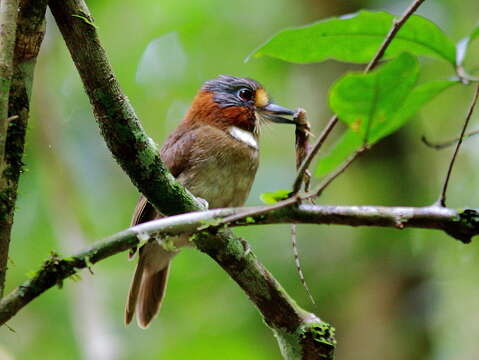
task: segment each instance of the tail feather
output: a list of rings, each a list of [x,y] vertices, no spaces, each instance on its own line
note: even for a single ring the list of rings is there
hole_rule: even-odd
[[[142,328],[146,328],[159,311],[161,303],[164,298],[169,270],[169,264],[161,270],[157,272],[151,273],[148,268],[145,268],[144,262],[144,257],[140,256],[128,295],[127,303],[125,309],[125,326],[130,323],[137,310],[137,319],[138,325]]]
[[[144,271],[139,292],[137,304],[136,308],[137,312],[137,318],[138,326],[142,328],[147,328],[149,324],[158,313],[166,291],[166,288],[169,271],[169,262],[168,265],[160,271],[151,274]]]
[[[128,325],[131,321],[134,315],[139,292],[144,270],[144,258],[140,256],[138,263],[136,267],[133,279],[131,283],[129,291],[125,308],[125,325]]]

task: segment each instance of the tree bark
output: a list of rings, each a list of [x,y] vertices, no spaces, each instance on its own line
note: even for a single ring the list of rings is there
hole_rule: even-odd
[[[0,298],[3,294],[7,266],[11,231],[16,201],[18,182],[23,166],[22,158],[23,158],[25,138],[29,113],[30,96],[36,59],[45,31],[45,22],[46,0],[21,0],[17,21],[16,38],[13,59],[13,72],[9,88],[8,103],[8,120],[5,145],[5,152],[3,160],[3,170],[0,174]],[[0,132],[0,137],[5,133]],[[4,51],[3,47],[0,52]]]
[[[261,310],[266,320],[277,332],[289,328],[300,319],[306,323],[319,321],[316,317],[301,310],[288,296],[276,281],[268,272],[257,274],[257,267],[261,267],[245,241],[238,243],[233,235],[225,234],[227,246],[234,247],[228,252],[218,250],[217,240],[224,241],[221,236],[210,236],[209,227],[214,227],[219,220],[240,213],[250,212],[251,208],[228,208],[186,214],[169,217],[141,224],[125,230],[75,255],[61,258],[55,253],[46,261],[34,277],[21,285],[0,302],[0,325],[12,318],[18,311],[39,295],[77,272],[115,254],[122,252],[149,240],[154,242],[156,238],[183,233],[195,233],[192,237],[192,242],[201,239],[202,249],[215,259],[234,278]],[[355,226],[377,226],[401,229],[408,228],[436,229],[450,233],[461,234],[469,238],[479,234],[479,214],[473,209],[461,211],[436,206],[432,207],[417,207],[334,206],[302,205],[298,207],[294,206],[277,209],[241,220],[230,226],[255,226],[261,224],[299,223],[318,224],[333,224]],[[334,344],[333,329],[317,322],[322,329],[328,329],[330,342]],[[289,302],[295,304],[287,310]],[[277,311],[279,305],[284,312]],[[298,325],[297,330],[302,326]]]

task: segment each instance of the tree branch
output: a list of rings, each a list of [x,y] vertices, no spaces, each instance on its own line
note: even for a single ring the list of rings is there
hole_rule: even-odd
[[[18,5],[18,0],[2,0],[0,3],[0,175],[4,169],[4,160],[6,137],[5,135],[8,127],[8,112],[9,94],[11,79],[13,72],[13,56],[15,45],[17,23]]]
[[[6,166],[5,156],[6,136],[9,122],[8,117],[9,94],[13,69],[13,57],[17,22],[18,0],[4,0],[0,2],[0,299],[3,295],[8,258],[8,254],[10,239],[10,231],[11,227],[9,202],[9,195],[7,191],[8,186],[4,174]]]
[[[129,176],[132,181],[154,206],[167,216],[201,209],[201,204],[182,186],[173,177],[165,167],[153,142],[144,132],[128,100],[121,90],[117,80],[113,73],[105,52],[99,41],[94,23],[86,4],[81,0],[50,0],[49,5],[72,56],[92,105],[98,124],[110,150],[115,158]],[[193,241],[198,248],[209,255],[230,275],[247,294],[261,312],[266,322],[275,333],[285,358],[290,359],[323,357],[332,360],[334,347],[333,331],[329,324],[323,322],[314,315],[303,310],[290,298],[282,287],[256,258],[245,241],[233,235],[230,231],[221,230],[212,234],[201,234],[195,237]],[[63,273],[71,274],[78,265],[82,265],[85,261],[65,262],[55,258],[48,263],[47,268],[58,266],[64,269]],[[33,282],[53,286],[58,280],[56,273],[53,277],[38,276]],[[39,288],[25,296],[30,299],[35,297]]]
[[[214,247],[213,242],[217,240],[208,231],[223,219],[237,214],[250,213],[257,209],[257,214],[232,224],[230,226],[253,226],[265,224],[275,224],[292,223],[387,227],[399,229],[410,228],[435,229],[443,231],[465,243],[470,242],[472,237],[479,234],[479,212],[471,208],[463,211],[435,206],[423,207],[346,206],[292,205],[279,209],[268,207],[242,208],[229,208],[190,213],[164,218],[137,225],[116,234],[81,252],[70,257],[61,258],[57,254],[53,254],[33,277],[21,285],[0,301],[0,325],[12,318],[18,311],[39,295],[55,285],[61,285],[62,281],[82,269],[118,253],[125,251],[145,241],[163,238],[168,235],[176,235],[182,233],[192,233],[192,241],[199,237]],[[269,309],[271,317],[265,316],[268,321],[284,322],[274,310],[276,304]],[[239,244],[245,248],[245,257],[253,257],[246,241]],[[303,313],[304,320],[315,322],[319,321],[311,314]],[[247,293],[251,297],[259,296],[258,301],[264,301],[264,296],[260,298],[259,292]],[[256,280],[256,274],[246,273],[253,276],[250,281]],[[227,270],[233,272],[235,267],[231,266]],[[239,246],[231,240],[230,245]],[[279,296],[274,291],[271,295]],[[238,260],[233,263],[238,266]],[[269,208],[271,211],[262,211]]]
[[[9,89],[8,104],[8,131],[6,132],[5,153],[3,167],[3,171],[0,175],[0,295],[2,297],[7,267],[11,229],[13,220],[19,178],[22,170],[23,164],[22,160],[24,151],[25,137],[29,113],[30,97],[30,91],[32,87],[34,70],[36,59],[45,31],[45,25],[44,21],[46,8],[46,0],[21,0],[17,20],[16,38],[13,61],[13,72]],[[0,131],[0,135],[5,134]]]
[[[177,182],[162,162],[157,148],[153,140],[146,135],[136,114],[128,99],[121,89],[117,79],[113,72],[105,51],[100,43],[94,21],[84,1],[80,0],[63,1],[59,0],[50,0],[49,5],[83,82],[84,87],[88,96],[103,137],[115,159],[128,175],[136,187],[147,197],[150,202],[162,210],[163,214],[170,215],[203,209],[201,204],[183,187]]]

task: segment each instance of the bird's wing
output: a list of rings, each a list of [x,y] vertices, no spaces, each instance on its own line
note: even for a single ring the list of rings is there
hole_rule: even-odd
[[[203,125],[195,128],[184,131],[180,128],[170,135],[161,149],[160,154],[162,160],[174,177],[178,178],[182,172],[191,167],[191,162],[195,160],[192,154],[192,149],[194,145],[199,146],[199,142],[203,143],[207,140],[218,138],[219,129],[207,125]],[[161,215],[147,200],[142,194],[135,208],[130,226],[132,226],[152,220],[161,216]]]
[[[189,167],[190,163],[190,153],[192,145],[196,142],[199,128],[186,131],[179,129],[169,136],[162,148],[160,152],[162,160],[173,176],[178,177],[183,171]],[[161,216],[161,215],[147,199],[142,194],[138,201],[133,214],[130,226],[132,226],[152,220]],[[136,247],[129,250],[129,258],[131,259],[135,254],[137,249]]]
[[[199,128],[186,131],[180,128],[168,137],[160,152],[161,158],[165,165],[176,179],[183,171],[189,167],[190,163],[190,156],[193,145],[197,140]]]

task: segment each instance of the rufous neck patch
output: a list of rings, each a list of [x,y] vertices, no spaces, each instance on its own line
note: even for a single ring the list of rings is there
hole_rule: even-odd
[[[269,98],[267,92],[262,88],[260,88],[256,90],[255,103],[256,106],[259,107],[263,107],[269,104]]]

